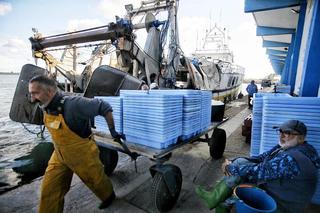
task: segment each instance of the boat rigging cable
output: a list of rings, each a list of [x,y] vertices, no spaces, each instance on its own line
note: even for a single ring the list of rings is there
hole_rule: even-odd
[[[111,43],[105,42],[103,43],[94,44],[90,44],[84,45],[76,46],[76,48],[82,48],[93,47],[105,45],[109,44]],[[60,48],[48,49],[46,50],[47,52],[52,51],[56,51],[63,50],[72,49],[75,47],[71,46],[69,46],[67,47]]]

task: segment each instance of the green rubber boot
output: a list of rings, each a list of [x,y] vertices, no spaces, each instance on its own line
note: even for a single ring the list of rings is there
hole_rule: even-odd
[[[230,213],[230,209],[227,208],[220,204],[221,205],[218,205],[215,209],[215,213]]]
[[[206,204],[209,209],[213,209],[217,207],[218,206],[220,202],[222,202],[230,196],[232,192],[232,188],[228,187],[225,182],[226,181],[221,181],[217,183],[212,190],[213,191],[208,191],[204,190],[201,186],[197,186],[195,190],[198,196],[205,201]]]

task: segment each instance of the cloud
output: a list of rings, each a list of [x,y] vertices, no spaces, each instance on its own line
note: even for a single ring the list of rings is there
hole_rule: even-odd
[[[24,64],[33,62],[30,45],[26,42],[18,38],[12,38],[7,40],[3,39],[0,40],[0,72],[20,72],[21,69]]]
[[[21,56],[25,57],[27,56],[26,52],[27,53],[31,56],[31,50],[30,45],[26,42],[18,38],[13,38],[6,40],[2,40],[0,43],[0,54],[5,57],[14,58],[21,57]]]
[[[102,13],[102,14],[109,22],[114,21],[115,21],[115,16],[124,17],[125,13],[126,15],[125,5],[128,4],[133,4],[134,8],[139,7],[141,1],[139,0],[101,0],[99,4],[98,3],[98,8]]]
[[[76,19],[68,21],[67,28],[67,29],[69,32],[79,30],[90,28],[97,27],[97,26],[101,26],[105,23],[102,23],[102,21],[98,19]]]
[[[12,7],[10,3],[4,2],[0,2],[0,16],[3,16],[10,12],[12,9]]]
[[[10,39],[4,42],[1,46],[1,47],[11,49],[18,49],[22,47],[25,47],[26,45],[26,43],[22,40],[17,38],[13,38],[11,39]]]

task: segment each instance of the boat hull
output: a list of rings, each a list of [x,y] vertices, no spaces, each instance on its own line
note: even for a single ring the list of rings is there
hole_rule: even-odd
[[[240,84],[230,88],[218,90],[214,90],[212,91],[213,95],[213,99],[216,100],[222,101],[224,102],[228,102],[237,99],[238,96],[241,90],[241,84]]]

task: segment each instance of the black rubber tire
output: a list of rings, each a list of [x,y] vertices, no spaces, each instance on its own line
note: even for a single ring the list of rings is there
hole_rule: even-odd
[[[223,155],[226,145],[226,134],[225,130],[217,128],[213,130],[213,132],[209,142],[209,148],[210,156],[214,159],[220,159]]]
[[[164,177],[161,173],[158,172],[154,175],[153,180],[151,192],[152,202],[153,207],[156,212],[166,212],[172,209],[178,199],[181,190],[182,182],[182,177],[180,177],[180,180],[176,180],[176,182],[178,189],[174,196],[172,196],[165,182]]]
[[[99,154],[100,159],[104,166],[104,171],[106,175],[110,176],[116,167],[118,162],[118,152],[114,150],[99,146],[100,156]]]

